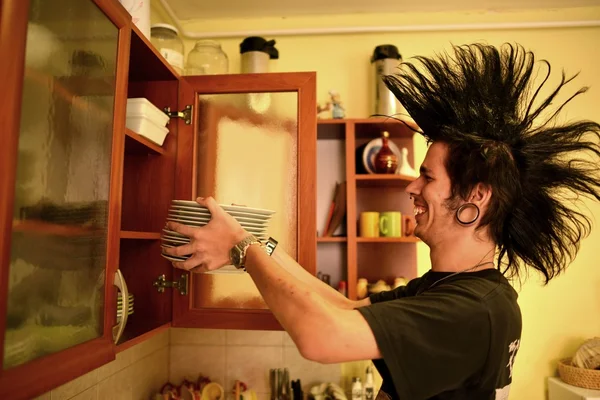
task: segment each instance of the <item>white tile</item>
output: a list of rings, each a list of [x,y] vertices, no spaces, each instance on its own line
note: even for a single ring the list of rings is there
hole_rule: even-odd
[[[169,365],[170,369],[169,374],[169,381],[177,386],[185,379],[196,382],[200,375],[207,376],[212,380],[222,385],[225,381],[226,361],[226,346],[181,345],[171,345],[170,350]]]
[[[300,378],[304,393],[307,393],[310,388],[315,385],[326,382],[331,382],[340,385],[341,381],[341,364],[322,364],[304,359],[295,347],[284,347],[284,366],[289,369],[290,375],[290,379],[295,380]]]
[[[291,347],[296,347],[296,345],[293,341],[289,334],[286,332],[284,332],[283,343],[284,341],[284,346]]]
[[[192,344],[205,345],[225,345],[226,331],[217,329],[203,329],[181,328],[171,328],[171,337],[170,341],[172,345]]]
[[[74,397],[73,397],[69,400],[98,400],[98,387],[99,386],[95,385],[94,386],[79,394]]]
[[[131,362],[134,363],[157,351],[158,350],[169,346],[169,330],[167,329],[155,335],[149,339],[142,342],[124,351],[130,354],[124,355],[127,357],[131,357]]]
[[[237,346],[241,345],[256,346],[283,346],[283,340],[284,332],[280,331],[261,331],[239,330],[228,330],[226,333],[226,341],[227,345],[233,345]]]
[[[49,391],[42,395],[37,397],[34,399],[32,400],[51,400],[51,392]]]
[[[136,378],[136,374],[131,366],[103,380],[98,383],[98,399],[103,400],[107,399],[114,400],[133,400],[133,382]]]
[[[226,388],[232,388],[236,380],[240,380],[244,382],[256,392],[266,393],[270,391],[269,382],[269,370],[275,368],[282,368],[283,360],[283,346],[266,346],[262,347],[246,346],[233,346],[227,348],[227,367]]]
[[[126,368],[130,366],[133,362],[133,353],[128,351],[123,351],[116,354],[116,358],[109,363],[102,366],[97,369],[98,373],[98,381],[101,381]]]
[[[85,391],[91,387],[98,383],[98,370],[96,369],[73,380],[52,390],[51,393],[51,400],[67,400]]]
[[[132,388],[133,400],[143,400],[150,399],[155,393],[159,393],[162,386],[168,381],[169,375],[169,348],[165,347],[138,361],[130,367],[134,378],[132,384]]]

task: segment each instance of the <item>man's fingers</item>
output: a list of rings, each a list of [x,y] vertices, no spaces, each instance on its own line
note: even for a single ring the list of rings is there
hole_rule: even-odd
[[[167,229],[171,230],[191,238],[192,237],[194,237],[196,233],[199,228],[186,225],[177,222],[169,221],[166,226],[167,226]]]
[[[174,256],[185,256],[190,255],[194,253],[194,245],[190,243],[188,243],[183,245],[175,247],[169,247],[163,246],[163,252],[169,255]]]

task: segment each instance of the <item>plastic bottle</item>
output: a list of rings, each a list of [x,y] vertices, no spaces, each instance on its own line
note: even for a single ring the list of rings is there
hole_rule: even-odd
[[[374,392],[373,375],[373,371],[371,365],[367,366],[366,373],[364,389],[365,395],[365,400],[374,400]]]
[[[356,377],[352,378],[351,399],[354,400],[363,400],[363,389],[362,384],[360,378]]]

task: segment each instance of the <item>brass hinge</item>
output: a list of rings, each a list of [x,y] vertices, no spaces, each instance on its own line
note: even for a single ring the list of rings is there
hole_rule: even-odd
[[[174,288],[178,290],[181,295],[188,295],[188,274],[182,274],[178,281],[167,281],[165,275],[161,274],[153,284],[154,287],[157,287],[157,291],[164,294],[165,288]]]
[[[164,112],[171,118],[180,118],[184,120],[186,125],[190,125],[193,117],[193,106],[191,105],[187,105],[182,111],[178,111],[172,112],[169,106],[164,108]]]

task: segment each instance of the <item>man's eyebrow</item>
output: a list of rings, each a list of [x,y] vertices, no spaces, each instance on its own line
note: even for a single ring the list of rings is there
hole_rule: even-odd
[[[421,165],[420,168],[420,173],[423,174],[428,174],[432,172],[429,168],[423,165]]]

